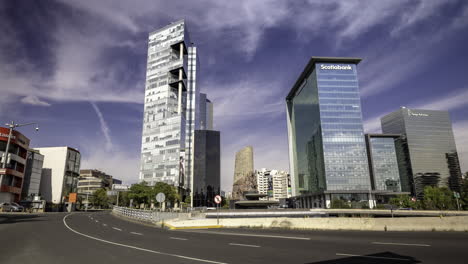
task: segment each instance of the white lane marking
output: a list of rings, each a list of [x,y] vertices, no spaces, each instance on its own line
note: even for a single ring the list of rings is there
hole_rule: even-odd
[[[170,237],[170,239],[181,240],[189,240],[185,238],[172,237]]]
[[[132,234],[139,235],[144,235],[142,233],[134,232],[129,232]]]
[[[194,233],[211,234],[227,235],[240,236],[262,237],[271,238],[291,239],[300,240],[311,240],[311,238],[303,237],[292,237],[284,236],[270,235],[266,235],[248,234],[238,233],[220,232],[216,232],[210,231],[206,232],[200,231],[186,231],[178,230],[175,232],[190,232]]]
[[[358,257],[365,258],[382,259],[397,260],[410,261],[410,259],[399,258],[383,257],[374,256],[360,255],[350,254],[340,253],[336,253],[337,256],[345,256]]]
[[[410,246],[416,246],[425,247],[429,247],[432,245],[424,244],[414,244],[402,243],[398,243],[382,242],[372,242],[372,244],[389,245],[393,245]]]
[[[97,220],[95,220],[95,222],[100,222]]]
[[[147,252],[157,254],[175,257],[179,258],[192,260],[201,262],[219,264],[227,264],[227,263],[208,260],[198,258],[194,258],[186,256],[168,253],[161,252],[153,250],[141,248],[134,246],[127,245],[114,242],[98,238],[78,232],[70,227],[68,225],[66,222],[66,218],[72,214],[68,214],[63,218],[63,222],[66,228],[75,233],[82,236],[95,240],[105,243],[111,244],[114,245],[133,249]]]
[[[111,227],[115,230],[121,231],[123,230],[115,227]]]
[[[261,246],[256,245],[241,244],[233,243],[229,243],[229,245],[236,246],[250,247],[254,247],[257,248]]]
[[[107,226],[107,224],[102,224],[103,226]]]

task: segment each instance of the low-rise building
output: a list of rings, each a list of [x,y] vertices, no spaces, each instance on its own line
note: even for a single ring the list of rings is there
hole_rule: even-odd
[[[62,204],[68,202],[75,202],[80,168],[81,156],[80,152],[76,149],[65,146],[60,147],[49,147],[37,148],[33,149],[40,152],[44,157],[40,187],[40,193],[43,200],[54,204]]]
[[[259,194],[268,195],[258,199],[262,200],[271,200],[280,201],[278,200],[291,197],[291,190],[289,174],[285,171],[271,170],[264,168],[256,171],[257,185],[257,190]]]
[[[80,170],[80,174],[78,184],[78,195],[92,195],[97,190],[103,188],[107,190],[111,190],[114,183],[114,180],[112,176],[105,173],[99,170],[95,169],[84,169]],[[122,182],[119,180],[115,179],[116,182]]]

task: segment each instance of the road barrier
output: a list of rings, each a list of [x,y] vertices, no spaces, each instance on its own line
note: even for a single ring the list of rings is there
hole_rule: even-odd
[[[120,207],[114,206],[112,212],[119,216],[124,217],[138,221],[145,222],[156,223],[161,222],[166,220],[177,219],[181,220],[190,218],[188,213],[168,212],[162,212],[149,210],[145,210],[135,209],[124,207]]]

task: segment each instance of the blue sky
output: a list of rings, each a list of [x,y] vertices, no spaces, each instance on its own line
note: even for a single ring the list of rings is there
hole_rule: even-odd
[[[79,149],[82,154],[82,168],[99,168],[129,183],[137,182],[142,123],[147,33],[182,18],[187,21],[192,41],[199,47],[201,66],[201,88],[214,103],[215,129],[222,131],[222,189],[231,190],[235,152],[247,145],[253,145],[255,167],[288,170],[287,134],[284,98],[311,56],[347,56],[363,58],[359,72],[365,130],[377,133],[380,129],[379,117],[402,106],[417,108],[449,110],[453,121],[455,136],[463,171],[468,171],[468,70],[466,62],[468,55],[468,2],[461,0],[297,1],[207,1],[161,1],[123,0],[41,1],[12,0],[0,2],[0,110],[0,121],[39,122],[41,129],[37,134],[32,127],[21,128],[21,132],[31,138],[33,147],[68,145]]]

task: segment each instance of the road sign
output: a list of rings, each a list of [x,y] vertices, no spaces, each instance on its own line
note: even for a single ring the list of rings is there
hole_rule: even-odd
[[[164,202],[165,201],[165,197],[164,193],[158,193],[156,196],[156,200],[160,203]]]
[[[222,200],[222,197],[220,195],[216,195],[214,198],[214,200],[216,204],[220,204]]]
[[[455,198],[460,198],[460,194],[457,192],[455,192],[453,193]]]

